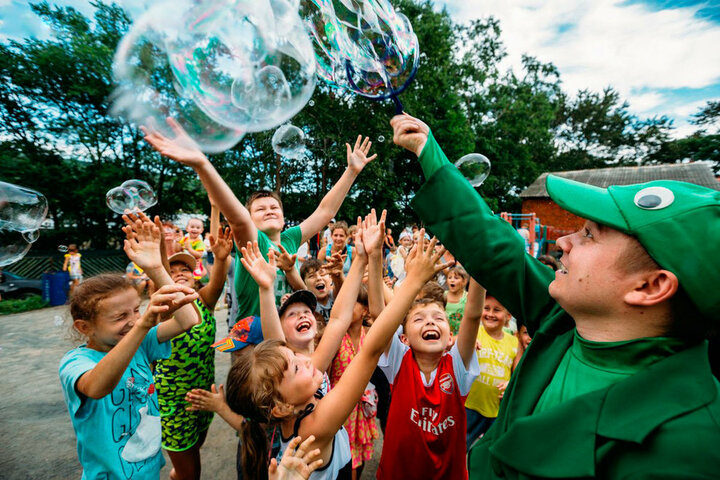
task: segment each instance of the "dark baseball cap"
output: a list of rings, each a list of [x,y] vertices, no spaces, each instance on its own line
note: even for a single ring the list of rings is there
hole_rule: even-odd
[[[313,313],[316,309],[317,304],[317,300],[314,294],[308,290],[297,290],[290,295],[281,305],[278,309],[278,315],[281,317],[290,305],[298,303],[302,303],[308,306]]]

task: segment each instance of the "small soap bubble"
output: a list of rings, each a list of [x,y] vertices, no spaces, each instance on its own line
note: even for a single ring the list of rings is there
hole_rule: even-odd
[[[34,231],[30,231],[24,232],[22,234],[24,239],[29,243],[33,243],[38,240],[40,233],[39,235],[39,230],[32,230]]]
[[[474,187],[479,187],[487,178],[490,172],[491,164],[488,158],[481,154],[473,153],[464,156],[455,163],[455,165],[461,173],[470,183]]]
[[[304,143],[305,137],[304,132],[299,128],[290,124],[285,124],[277,129],[272,138],[272,146],[274,151],[283,157],[297,159],[302,157],[305,151],[305,147]]]
[[[11,230],[0,228],[0,267],[6,266],[16,262],[23,258],[29,250],[32,245],[24,239],[23,233],[16,230]]]
[[[58,251],[62,253],[67,253],[68,251],[68,246],[66,245],[59,245],[57,248]]]
[[[308,103],[309,106],[312,107],[315,105],[315,104],[314,100],[310,100]]]
[[[385,141],[385,137],[381,135],[379,137],[378,135],[377,141],[381,143]]]
[[[59,327],[63,325],[64,321],[63,317],[60,315],[55,315],[54,318],[54,325],[57,327]]]

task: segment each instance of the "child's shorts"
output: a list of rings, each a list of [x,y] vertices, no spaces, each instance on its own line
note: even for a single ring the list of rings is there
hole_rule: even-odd
[[[188,411],[184,409],[190,404],[184,401],[181,401],[173,404],[160,405],[160,410],[162,430],[162,447],[170,451],[182,451],[187,450],[196,445],[199,440],[201,434],[208,429],[213,419],[214,413],[203,411]]]

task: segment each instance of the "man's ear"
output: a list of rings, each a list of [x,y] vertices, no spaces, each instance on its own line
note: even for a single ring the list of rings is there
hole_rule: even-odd
[[[667,270],[659,269],[640,274],[634,288],[630,291],[626,293],[623,299],[629,305],[641,307],[650,307],[661,303],[667,301],[674,296],[677,291],[679,286],[679,282],[675,274]]]
[[[407,336],[403,333],[404,334],[400,334],[400,341],[405,345],[409,347],[410,345],[409,341]]]
[[[81,319],[74,319],[73,322],[73,327],[80,333],[85,336],[89,336],[91,332],[92,328],[91,323],[85,320]]]

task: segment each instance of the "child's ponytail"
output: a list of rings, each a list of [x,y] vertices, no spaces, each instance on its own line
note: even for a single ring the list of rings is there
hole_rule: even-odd
[[[273,416],[273,407],[283,401],[277,389],[288,366],[287,359],[280,347],[285,346],[284,342],[277,340],[267,340],[254,347],[245,347],[238,356],[229,373],[226,384],[226,398],[229,408],[246,418],[240,430],[242,468],[245,478],[260,479],[267,479],[270,446],[267,438],[266,427],[282,420]]]

